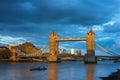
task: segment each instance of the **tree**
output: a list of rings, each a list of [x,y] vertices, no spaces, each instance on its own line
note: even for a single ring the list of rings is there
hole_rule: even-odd
[[[9,59],[11,57],[11,53],[9,49],[7,48],[0,48],[0,59]]]

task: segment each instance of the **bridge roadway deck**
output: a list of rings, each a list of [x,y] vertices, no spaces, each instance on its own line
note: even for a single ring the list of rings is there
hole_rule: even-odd
[[[84,38],[58,38],[60,39],[56,39],[56,41],[86,41],[88,39]]]
[[[84,56],[80,56],[70,55],[61,55],[57,56],[60,58],[66,57],[79,58],[84,58]],[[120,56],[95,56],[98,58],[104,58],[109,59],[107,58],[111,59],[114,59],[119,58],[120,60]],[[45,57],[47,56],[15,56],[18,58],[36,58]]]

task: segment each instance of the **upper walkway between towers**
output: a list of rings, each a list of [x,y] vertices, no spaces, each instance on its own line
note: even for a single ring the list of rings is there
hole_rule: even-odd
[[[56,41],[86,41],[88,39],[84,38],[60,38],[56,39]]]

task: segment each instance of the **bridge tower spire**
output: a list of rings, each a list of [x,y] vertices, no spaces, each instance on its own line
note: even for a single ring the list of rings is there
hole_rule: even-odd
[[[50,37],[50,54],[53,55],[57,55],[58,51],[58,47],[59,45],[58,41],[55,40],[59,38],[59,35],[57,35],[56,31],[53,31],[50,35],[49,39]]]

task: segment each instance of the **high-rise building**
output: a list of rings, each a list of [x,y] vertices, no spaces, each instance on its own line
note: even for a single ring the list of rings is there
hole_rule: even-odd
[[[74,48],[71,48],[71,53],[73,56],[74,52]]]
[[[79,50],[77,50],[75,55],[81,55],[81,50],[77,51]]]
[[[66,54],[66,49],[63,49],[63,54]]]

